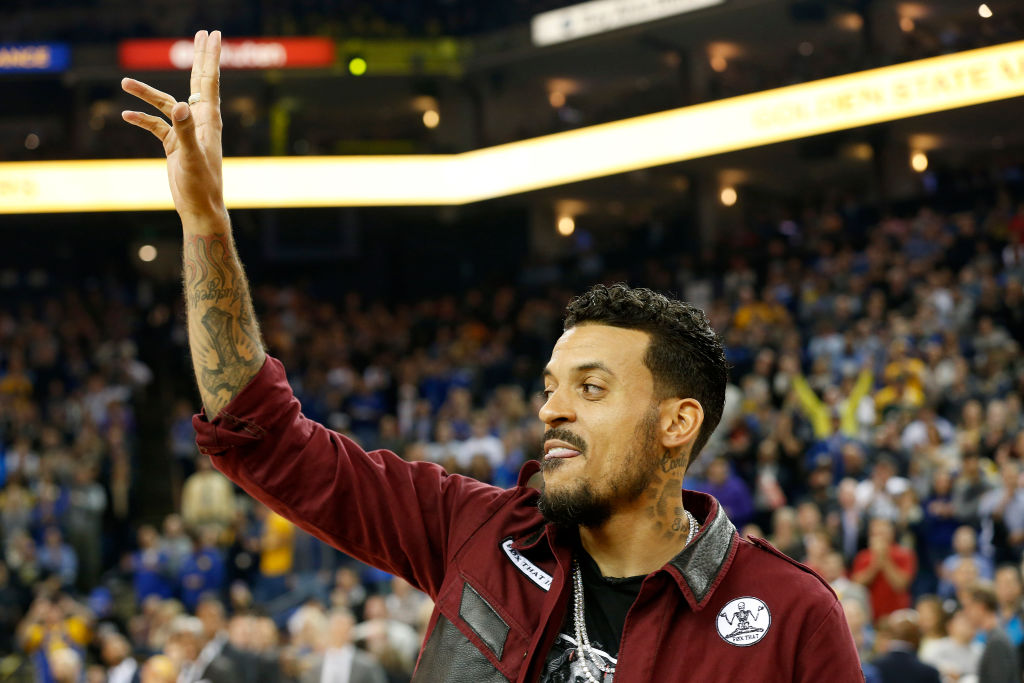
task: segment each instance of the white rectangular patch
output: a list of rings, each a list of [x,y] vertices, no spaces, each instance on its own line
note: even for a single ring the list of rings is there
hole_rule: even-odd
[[[545,591],[549,591],[553,580],[552,576],[545,572],[513,548],[513,539],[507,539],[501,544],[504,551],[509,558],[524,574]]]

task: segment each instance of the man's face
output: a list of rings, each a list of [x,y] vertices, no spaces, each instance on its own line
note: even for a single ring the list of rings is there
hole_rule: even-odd
[[[1015,607],[1019,605],[1021,598],[1021,584],[1016,568],[1008,567],[998,570],[995,575],[994,586],[997,598],[1001,606],[1008,607]]]
[[[565,525],[600,526],[614,511],[637,500],[658,479],[660,458],[660,408],[655,399],[653,375],[643,362],[650,339],[646,332],[596,324],[585,324],[568,329],[556,343],[544,374],[544,383],[547,399],[538,413],[546,428],[543,459],[544,490],[540,506],[547,519]]]

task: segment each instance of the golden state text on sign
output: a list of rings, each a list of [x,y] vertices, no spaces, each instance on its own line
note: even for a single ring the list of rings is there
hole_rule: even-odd
[[[1024,95],[1024,45],[1024,41],[888,67],[608,123],[458,154],[444,155],[233,158],[224,162],[225,197],[229,208],[262,208],[340,206],[456,205],[819,134]],[[172,209],[163,159],[74,162],[0,163],[0,213]]]
[[[809,84],[810,88],[798,86],[777,91],[779,96],[754,108],[751,121],[754,129],[765,134],[785,134],[793,130],[815,130],[821,127],[832,129],[838,124],[847,127],[988,101],[1021,93],[1024,88],[1024,44],[1013,44],[904,64]]]

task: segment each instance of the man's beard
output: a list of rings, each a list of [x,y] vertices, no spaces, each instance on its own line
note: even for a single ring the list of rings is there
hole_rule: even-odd
[[[553,492],[543,488],[538,504],[538,509],[546,520],[564,528],[574,528],[581,526],[592,528],[599,527],[609,520],[617,505],[634,501],[646,491],[654,480],[658,466],[658,460],[655,454],[659,413],[655,404],[640,421],[635,430],[634,447],[622,471],[605,485],[605,490],[599,493],[589,481],[581,479],[570,483]],[[581,449],[581,457],[585,454],[586,447],[583,441],[563,428],[556,428],[545,434],[545,441],[550,438],[563,440]],[[543,469],[547,471],[563,466],[566,462],[559,460],[543,461]]]

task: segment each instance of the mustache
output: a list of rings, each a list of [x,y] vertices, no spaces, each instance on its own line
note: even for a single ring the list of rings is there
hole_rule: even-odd
[[[582,454],[586,451],[587,446],[584,440],[566,428],[558,427],[546,430],[543,436],[543,441],[554,440],[560,440],[570,445]]]

